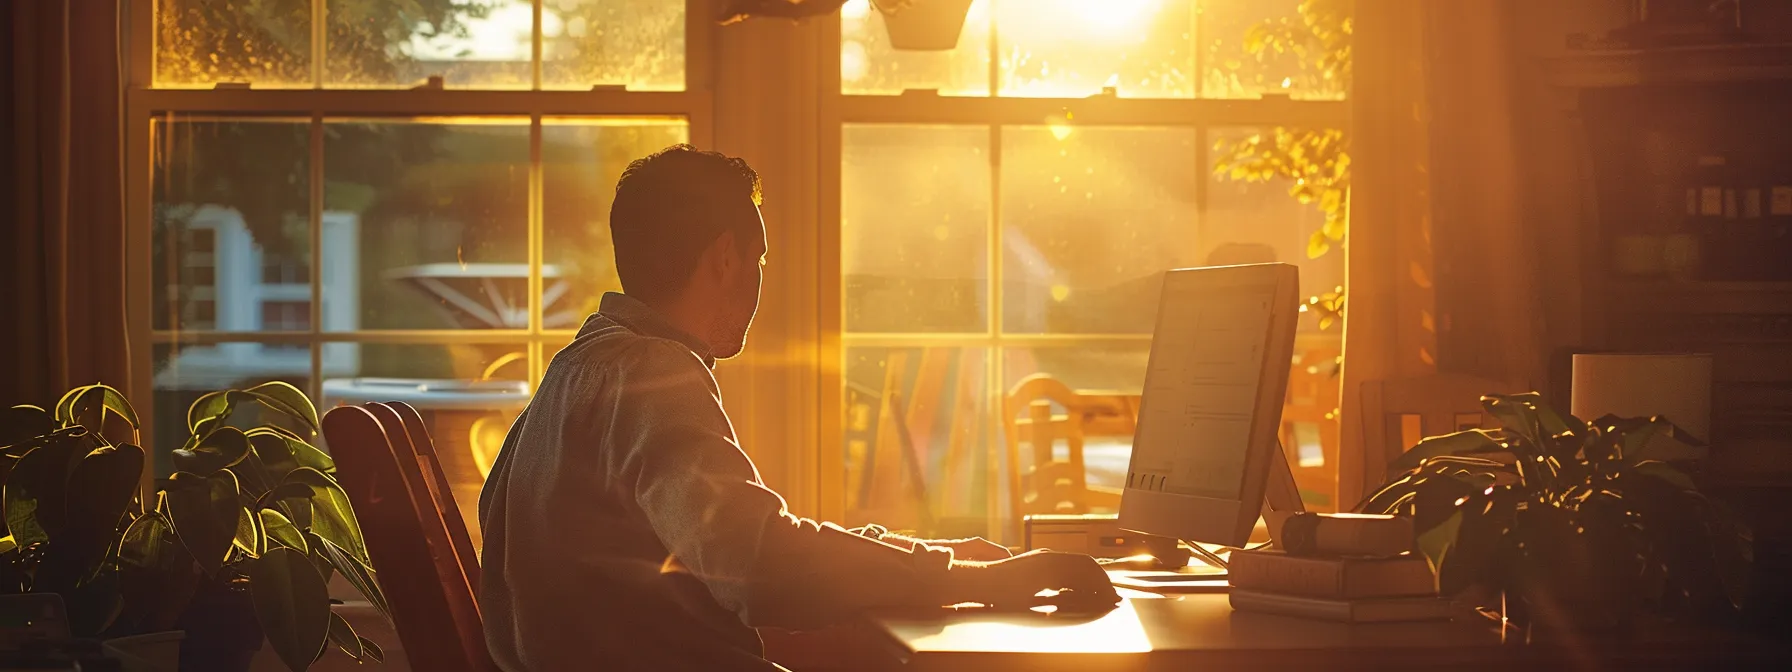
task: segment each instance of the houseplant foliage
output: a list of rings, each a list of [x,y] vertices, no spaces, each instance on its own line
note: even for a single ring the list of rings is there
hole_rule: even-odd
[[[1311,233],[1307,247],[1308,258],[1318,258],[1346,242],[1350,183],[1350,141],[1344,130],[1275,127],[1246,137],[1215,142],[1213,174],[1220,179],[1260,183],[1280,178],[1290,183],[1289,195],[1301,203],[1317,206],[1325,218],[1320,229]],[[1295,17],[1277,17],[1252,26],[1242,38],[1243,57],[1260,61],[1293,53],[1303,69],[1341,92],[1349,92],[1352,76],[1353,0],[1302,0]],[[1309,299],[1306,310],[1316,313],[1324,329],[1343,316],[1345,291],[1339,290]],[[1229,62],[1226,67],[1238,71],[1243,63]]]
[[[1590,423],[1554,411],[1535,393],[1483,397],[1484,407],[1502,429],[1466,431],[1423,440],[1393,465],[1398,475],[1357,507],[1360,512],[1413,515],[1419,548],[1437,572],[1442,595],[1480,594],[1517,624],[1560,628],[1623,627],[1640,606],[1673,607],[1702,617],[1735,613],[1746,590],[1752,540],[1747,530],[1719,503],[1707,498],[1678,464],[1698,457],[1698,442],[1664,418],[1603,417]]]
[[[159,482],[150,502],[139,497],[145,453],[138,445],[138,416],[121,393],[103,384],[71,389],[52,410],[25,405],[8,409],[0,426],[0,473],[4,478],[5,537],[0,537],[0,579],[6,592],[56,592],[64,597],[77,636],[118,636],[186,628],[189,645],[207,640],[195,624],[237,626],[252,620],[290,669],[305,670],[332,644],[357,660],[381,660],[381,651],[332,611],[326,585],[331,574],[340,573],[383,613],[387,613],[353,510],[334,476],[334,461],[308,441],[319,429],[316,409],[303,393],[286,383],[274,382],[246,389],[209,393],[193,403],[186,418],[191,437],[168,455],[177,471]],[[129,427],[130,443],[108,440],[106,427]],[[204,646],[182,647],[184,659]],[[247,652],[260,643],[241,642]]]

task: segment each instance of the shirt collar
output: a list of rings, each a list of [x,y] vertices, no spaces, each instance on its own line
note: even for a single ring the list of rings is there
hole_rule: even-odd
[[[641,335],[672,340],[684,345],[701,358],[708,368],[713,369],[717,363],[708,344],[668,323],[659,312],[636,298],[621,293],[609,292],[602,297],[599,308],[599,314]]]

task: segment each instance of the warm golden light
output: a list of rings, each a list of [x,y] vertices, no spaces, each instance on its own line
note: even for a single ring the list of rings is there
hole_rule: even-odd
[[[869,16],[871,9],[869,0],[851,0],[841,7],[841,16],[843,20],[850,21],[855,21],[862,20]]]
[[[1073,21],[1097,31],[1118,35],[1137,32],[1156,12],[1162,0],[1061,0],[1057,5],[1060,18]]]
[[[1046,121],[1049,131],[1054,138],[1061,141],[1071,136],[1074,130],[1072,123],[1074,115],[1067,111],[1049,116]]]
[[[869,58],[863,44],[856,41],[848,41],[843,44],[841,55],[841,78],[846,81],[858,81],[864,79],[869,73]]]

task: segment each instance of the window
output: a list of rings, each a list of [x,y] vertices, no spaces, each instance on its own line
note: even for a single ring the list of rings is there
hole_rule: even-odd
[[[708,22],[687,22],[686,0],[287,0],[249,3],[212,0],[161,0],[134,17],[129,136],[131,163],[134,271],[150,309],[144,328],[153,348],[147,364],[154,402],[152,424],[161,446],[179,442],[188,403],[206,391],[279,379],[299,385],[323,406],[377,399],[408,399],[433,419],[436,439],[457,456],[476,433],[507,425],[554,352],[569,339],[603,292],[619,288],[608,249],[608,210],[615,180],[630,161],[674,143],[707,140],[710,103],[704,68],[688,68],[687,44],[704,45]]]
[[[1338,129],[1349,121],[1343,78],[1292,50],[1246,50],[1278,26],[1302,26],[1324,0],[975,0],[956,47],[947,51],[897,51],[890,46],[887,18],[865,0],[851,0],[841,10],[837,112],[838,153],[839,281],[838,458],[823,491],[850,523],[872,521],[939,535],[988,534],[1014,541],[1018,514],[1032,512],[1011,479],[1018,467],[1008,452],[1007,394],[1022,380],[1040,373],[1068,385],[1093,408],[1111,409],[1113,417],[1095,418],[1083,452],[1088,485],[1122,486],[1132,437],[1126,407],[1142,387],[1162,272],[1171,268],[1266,261],[1298,263],[1306,295],[1319,296],[1343,284],[1342,255],[1308,256],[1310,240],[1328,221],[1322,209],[1291,196],[1293,180],[1214,170],[1222,149],[1241,139],[1275,135],[1279,129]],[[1325,442],[1335,470],[1338,330],[1303,318],[1283,436],[1311,505],[1330,506]]]

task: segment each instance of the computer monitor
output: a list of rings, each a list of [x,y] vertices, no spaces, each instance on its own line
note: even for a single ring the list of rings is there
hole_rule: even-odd
[[[1299,304],[1297,267],[1283,262],[1173,270],[1165,277],[1118,523],[1122,529],[1162,539],[1186,541],[1240,547],[1246,544],[1268,496],[1274,510],[1300,510],[1300,500],[1278,438],[1291,363]]]

